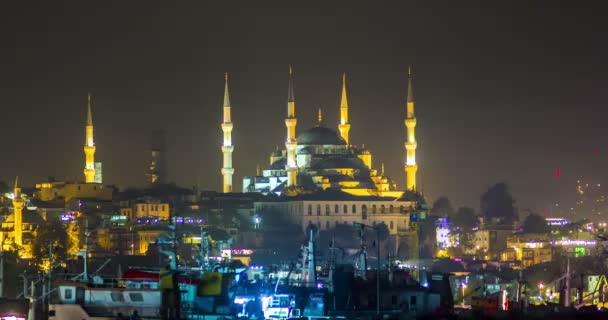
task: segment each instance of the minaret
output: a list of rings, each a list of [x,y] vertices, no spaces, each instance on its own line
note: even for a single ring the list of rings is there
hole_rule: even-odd
[[[343,73],[342,80],[342,88],[340,108],[340,114],[341,118],[340,123],[338,127],[340,132],[341,137],[346,141],[347,145],[349,145],[349,135],[350,125],[348,121],[348,105],[346,87],[346,78],[345,73]]]
[[[147,171],[146,176],[146,185],[151,186],[164,183],[164,179],[166,175],[165,156],[165,136],[163,130],[156,130],[152,132],[152,135],[150,153],[150,160]]]
[[[416,174],[418,167],[416,163],[416,151],[417,145],[415,135],[416,120],[414,106],[414,97],[412,87],[412,79],[411,66],[408,69],[408,82],[407,105],[405,124],[407,131],[407,141],[405,142],[406,156],[405,170],[406,178],[406,190],[416,190]]]
[[[85,182],[88,183],[95,183],[95,162],[94,157],[96,148],[94,142],[93,134],[92,107],[92,97],[90,93],[88,95],[88,101],[87,120],[85,128],[86,135],[86,139],[84,148],[85,158],[85,170],[84,168]]]
[[[232,179],[234,172],[232,165],[232,153],[234,149],[232,142],[231,133],[233,128],[233,124],[231,121],[231,110],[228,86],[228,74],[225,72],[225,87],[223,109],[223,122],[221,126],[224,135],[222,148],[223,158],[223,166],[221,170],[223,178],[222,189],[224,193],[233,192],[233,186]]]
[[[14,187],[14,196],[12,202],[14,210],[14,242],[19,246],[23,246],[23,231],[22,227],[23,223],[23,215],[24,201],[21,196],[21,189],[18,185],[18,177],[16,177]]]
[[[323,117],[322,110],[320,107],[318,110],[318,122],[317,126],[322,127],[323,125]]]
[[[295,116],[295,103],[293,83],[293,75],[291,65],[289,68],[289,85],[288,90],[287,113],[287,118],[285,119],[285,123],[287,130],[287,138],[285,144],[287,152],[287,162],[286,166],[287,176],[287,187],[295,186],[297,181],[297,174],[296,151],[297,144],[296,135],[296,129],[297,119]]]

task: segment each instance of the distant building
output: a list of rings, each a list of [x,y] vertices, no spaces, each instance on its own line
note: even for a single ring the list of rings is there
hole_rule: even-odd
[[[518,269],[521,268],[526,268],[538,264],[552,261],[553,257],[553,248],[550,243],[548,234],[515,234],[507,237],[506,249],[501,253],[500,260],[509,263],[511,267]]]
[[[507,246],[507,237],[513,233],[513,229],[509,227],[499,228],[486,229],[478,230],[473,233],[473,238],[472,249],[476,254],[483,255],[491,255],[489,256],[499,255]]]
[[[304,194],[292,197],[281,197],[274,199],[261,200],[254,203],[254,210],[256,214],[270,213],[266,215],[271,217],[272,213],[281,214],[291,222],[301,226],[303,231],[310,225],[316,226],[320,230],[329,230],[340,224],[348,224],[361,223],[369,225],[386,224],[391,235],[396,235],[400,230],[409,230],[410,220],[410,214],[417,205],[416,199],[364,196],[356,196],[336,190],[327,190],[313,194]]]
[[[168,203],[162,203],[159,201],[150,201],[152,202],[137,203],[134,207],[133,216],[129,217],[133,220],[140,218],[157,218],[163,220],[169,220],[170,216],[170,207]]]
[[[51,182],[45,182],[36,184],[35,198],[44,201],[55,201],[68,202],[74,198],[93,198],[103,200],[112,200],[112,197],[114,189],[112,187],[104,186],[103,184],[93,183],[63,182],[57,182],[53,181]]]

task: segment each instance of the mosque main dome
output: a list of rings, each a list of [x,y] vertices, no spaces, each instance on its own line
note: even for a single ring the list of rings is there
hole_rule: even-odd
[[[298,145],[346,145],[346,141],[335,131],[331,129],[322,126],[318,126],[309,129],[300,134],[297,138]]]

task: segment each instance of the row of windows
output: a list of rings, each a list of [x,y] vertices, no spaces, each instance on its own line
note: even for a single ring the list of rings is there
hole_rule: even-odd
[[[150,205],[150,211],[159,211],[159,205]],[[141,204],[143,205],[138,205],[138,211],[145,211],[145,204]],[[160,211],[165,211],[167,206],[168,205],[160,205]]]
[[[388,226],[390,230],[393,230],[394,228],[394,223],[393,221],[389,221],[389,225]],[[325,226],[326,229],[330,229],[330,222],[328,221],[326,221]],[[317,226],[320,230],[321,226],[321,222],[317,222]],[[340,222],[336,221],[334,223],[334,227],[337,227],[339,223]],[[312,221],[310,219],[308,225],[313,225]],[[376,221],[374,221],[373,224],[374,228],[376,225]],[[353,221],[353,225],[357,224],[355,223],[357,222]]]
[[[395,213],[395,206],[391,205],[387,207],[385,205],[381,205],[379,211],[380,214],[389,213]],[[344,204],[342,207],[342,214],[348,214],[349,205]],[[333,209],[333,214],[340,214],[340,206],[336,204]],[[326,203],[324,212],[328,217],[330,214],[330,205]],[[317,203],[316,208],[316,212],[317,216],[321,216],[321,205]],[[307,209],[308,215],[313,215],[313,208],[312,204],[309,204]],[[367,205],[363,204],[365,205],[361,205],[361,214],[367,214]],[[351,208],[351,214],[357,214],[357,205],[353,204]],[[371,206],[371,213],[374,214],[378,213],[377,207],[375,204]],[[405,213],[405,208],[402,204],[399,208],[399,213]]]

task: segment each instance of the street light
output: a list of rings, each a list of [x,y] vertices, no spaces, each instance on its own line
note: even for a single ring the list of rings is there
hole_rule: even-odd
[[[380,313],[380,255],[379,232],[379,228],[361,223],[354,222],[354,226],[363,229],[366,227],[372,229],[376,231],[377,240],[376,238],[377,256],[377,261],[376,282],[376,314],[379,315]]]
[[[465,304],[465,290],[467,286],[465,282],[461,282],[461,285],[460,283],[462,290],[462,306],[466,305]]]

